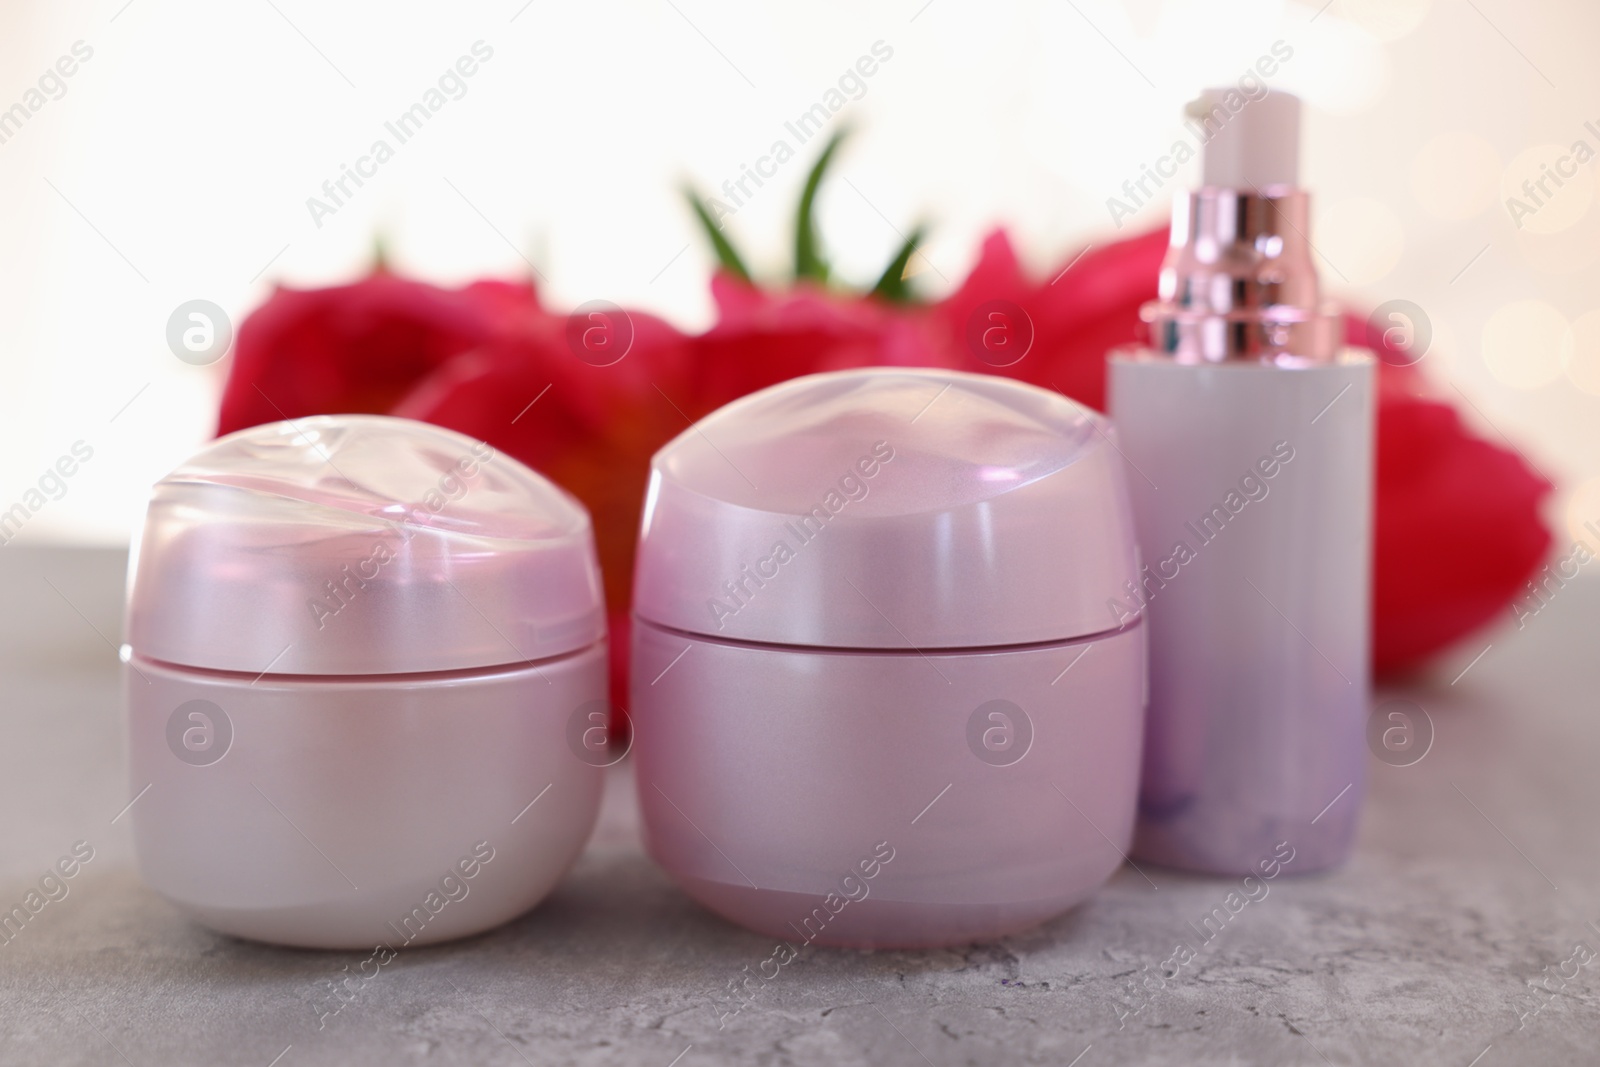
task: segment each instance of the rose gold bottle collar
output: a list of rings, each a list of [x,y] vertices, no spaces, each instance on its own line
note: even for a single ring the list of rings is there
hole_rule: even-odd
[[[1160,272],[1159,298],[1141,307],[1141,317],[1148,327],[1150,348],[1181,363],[1263,362],[1286,365],[1332,363],[1343,342],[1342,319],[1334,306],[1322,302],[1309,232],[1309,194],[1289,185],[1247,190],[1204,186],[1175,201],[1171,243]]]

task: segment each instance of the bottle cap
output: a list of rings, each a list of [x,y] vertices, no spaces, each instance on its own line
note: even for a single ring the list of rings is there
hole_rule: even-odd
[[[1185,107],[1190,122],[1203,128],[1207,137],[1203,151],[1203,186],[1259,191],[1275,186],[1293,187],[1298,185],[1300,102],[1295,95],[1271,89],[1256,97],[1246,96],[1236,87],[1208,89]]]

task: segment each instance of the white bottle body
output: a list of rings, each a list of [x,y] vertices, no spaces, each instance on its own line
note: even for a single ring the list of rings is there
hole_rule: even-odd
[[[1109,379],[1110,408],[1126,460],[1142,559],[1141,583],[1115,610],[1145,610],[1149,629],[1150,689],[1136,856],[1174,866],[1231,874],[1251,873],[1285,841],[1294,849],[1293,872],[1324,868],[1342,862],[1352,846],[1364,784],[1366,719],[1369,687],[1374,363],[1370,355],[1352,349],[1333,362],[1291,367],[1252,361],[1189,364],[1137,349],[1112,354]]]

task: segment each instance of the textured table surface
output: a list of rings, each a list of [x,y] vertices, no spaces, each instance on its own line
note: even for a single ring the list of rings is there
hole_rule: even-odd
[[[1028,934],[954,951],[864,953],[811,948],[719,1029],[725,984],[771,953],[768,940],[729,925],[690,903],[640,851],[627,765],[613,775],[596,836],[568,880],[542,907],[502,928],[458,944],[406,950],[319,1029],[325,986],[364,954],[280,950],[215,935],[188,922],[137,879],[128,828],[116,654],[123,562],[120,552],[9,548],[0,552],[0,901],[14,902],[79,839],[96,850],[63,899],[50,903],[0,950],[0,1064],[65,1064],[551,1064],[1057,1064],[1594,1064],[1600,1056],[1600,933],[1600,712],[1600,581],[1570,584],[1520,630],[1513,623],[1473,639],[1428,679],[1376,699],[1408,699],[1428,712],[1436,734],[1426,758],[1403,768],[1372,761],[1371,792],[1354,861],[1334,875],[1279,878],[1266,898],[1248,905],[1173,978],[1157,978],[1178,942],[1198,943],[1190,925],[1221,904],[1232,883],[1159,869],[1122,869],[1091,902]]]

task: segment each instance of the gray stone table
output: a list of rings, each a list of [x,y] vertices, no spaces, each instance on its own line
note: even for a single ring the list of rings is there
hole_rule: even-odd
[[[809,948],[746,1009],[718,1029],[719,993],[730,979],[770,954],[769,940],[722,922],[687,900],[641,852],[627,766],[612,777],[598,831],[573,873],[546,904],[508,926],[454,945],[407,950],[319,1031],[318,989],[364,954],[282,950],[217,936],[188,922],[137,879],[126,818],[112,820],[127,803],[116,655],[124,558],[115,551],[0,549],[0,900],[10,905],[76,840],[96,849],[65,898],[47,905],[0,954],[0,1063],[125,1065],[486,1064],[907,1064],[1431,1064],[1600,1064],[1600,960],[1586,962],[1599,931],[1600,581],[1570,584],[1520,630],[1509,623],[1470,641],[1425,682],[1377,695],[1423,706],[1436,726],[1432,750],[1408,768],[1372,762],[1371,792],[1354,861],[1336,874],[1280,878],[1171,980],[1157,981],[1163,960],[1228,893],[1232,883],[1159,869],[1122,869],[1094,899],[1053,923],[997,943],[947,951],[866,953]]]

